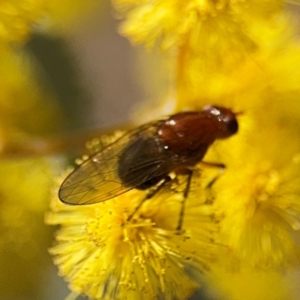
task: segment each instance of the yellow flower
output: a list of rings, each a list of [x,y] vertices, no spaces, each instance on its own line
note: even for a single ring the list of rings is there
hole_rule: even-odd
[[[179,212],[183,195],[180,189],[185,188],[186,177],[179,177],[178,182],[144,203],[129,222],[127,218],[145,196],[145,192],[133,190],[108,201],[92,205],[82,206],[68,206],[61,203],[55,198],[52,203],[51,210],[47,217],[47,223],[61,226],[56,236],[57,243],[50,251],[61,274],[69,283],[71,290],[94,299],[140,299],[142,293],[146,299],[156,299],[162,295],[165,299],[185,299],[201,286],[201,273],[207,269],[213,261],[215,251],[218,247],[213,241],[218,227],[217,223],[218,219],[210,205],[205,204],[210,194],[204,188],[215,173],[215,171],[201,174],[203,180],[199,183],[197,171],[192,183],[190,192],[191,196],[186,203],[186,209],[183,221],[183,231],[178,233],[176,229],[179,219]],[[168,190],[176,187],[177,192]]]
[[[217,285],[217,291],[218,299],[227,300],[262,300],[260,299],[269,300],[290,300],[297,299],[298,295],[293,295],[292,290],[291,277],[284,278],[280,273],[272,271],[256,271],[249,269],[244,269],[237,273],[227,272],[223,269],[220,268],[209,274],[209,281],[215,290]]]
[[[207,49],[214,45],[223,46],[223,42],[228,43],[227,39],[233,38],[231,41],[232,45],[247,47],[251,46],[251,42],[247,34],[247,20],[250,15],[252,19],[257,17],[262,18],[267,16],[269,17],[276,12],[280,11],[282,1],[275,0],[273,1],[247,1],[223,0],[215,1],[207,0],[203,1],[191,0],[183,2],[177,0],[153,1],[115,0],[115,5],[118,10],[125,15],[125,20],[122,27],[122,32],[131,38],[133,42],[141,43],[145,43],[150,46],[157,42],[161,43],[163,48],[167,48],[171,46],[181,47],[189,39],[191,44],[196,43],[198,48]]]
[[[277,138],[274,142],[272,135],[267,133],[261,136],[262,140],[268,135],[268,144],[258,140],[254,141],[249,138],[247,145],[242,146],[239,153],[231,153],[233,160],[229,165],[226,175],[217,182],[215,188],[219,191],[216,201],[226,216],[222,223],[221,237],[223,234],[223,240],[235,253],[242,263],[261,268],[272,268],[280,266],[292,266],[296,264],[299,258],[299,247],[296,239],[299,237],[300,221],[299,188],[300,179],[299,164],[299,153],[300,145],[282,151],[282,145],[288,145],[291,137],[283,138]]]
[[[259,73],[263,71],[259,65],[262,53],[266,55],[268,50],[273,51],[275,43],[279,44],[281,40],[285,44],[283,37],[287,39],[291,36],[290,19],[282,10],[282,1],[229,1],[199,1],[193,0],[182,2],[173,0],[163,1],[136,1],[116,0],[115,5],[117,9],[124,18],[123,24],[121,28],[122,33],[127,36],[135,43],[144,43],[148,47],[156,43],[169,50],[167,60],[166,58],[169,73],[173,74],[175,94],[177,103],[190,104],[193,100],[194,106],[185,105],[184,109],[200,109],[204,105],[213,101],[226,102],[226,98],[237,95],[244,86],[244,78],[240,76],[249,63],[256,64]],[[176,109],[181,110],[182,106]]]
[[[30,33],[33,26],[40,21],[43,11],[45,7],[45,2],[42,0],[5,0],[0,2],[0,38],[1,44],[6,43],[18,43],[22,42],[27,39],[27,38]]]
[[[66,1],[62,2],[41,0],[3,0],[0,4],[0,42],[2,45],[11,44],[17,44],[26,42],[30,36],[32,31],[37,27],[43,27],[43,29],[55,28],[58,33],[61,33],[68,29],[82,18],[92,12],[92,10],[99,7],[99,1],[90,0],[83,3],[82,1]]]

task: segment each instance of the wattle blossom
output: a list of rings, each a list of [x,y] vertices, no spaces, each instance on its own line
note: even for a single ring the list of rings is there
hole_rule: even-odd
[[[238,114],[239,132],[230,139],[216,142],[205,155],[204,161],[224,163],[226,167],[222,172],[208,168],[203,164],[197,165],[185,211],[183,231],[178,233],[176,227],[182,194],[179,189],[167,188],[145,203],[130,222],[126,222],[127,218],[144,196],[143,192],[133,190],[106,202],[84,207],[67,207],[54,198],[47,223],[62,225],[56,237],[58,243],[51,250],[61,275],[65,277],[73,291],[84,294],[93,299],[137,299],[143,292],[146,299],[186,299],[205,282],[220,292],[219,299],[246,299],[248,288],[254,284],[249,278],[261,273],[259,289],[252,299],[263,299],[270,287],[269,274],[278,283],[275,295],[286,297],[291,293],[281,271],[287,272],[299,265],[300,193],[300,153],[299,130],[300,96],[299,47],[293,26],[280,1],[185,1],[119,1],[114,2],[123,20],[121,32],[134,42],[144,44],[148,47],[157,45],[165,51],[166,63],[174,74],[169,101],[176,111],[201,109],[208,104],[224,105]],[[244,287],[245,295],[238,287],[235,294],[230,277]],[[185,181],[184,176],[178,178],[181,188]],[[213,180],[214,185],[206,189]]]

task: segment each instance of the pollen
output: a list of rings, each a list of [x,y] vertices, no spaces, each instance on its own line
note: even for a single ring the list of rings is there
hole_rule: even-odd
[[[66,206],[54,198],[51,211],[47,216],[47,223],[61,226],[56,236],[56,244],[50,251],[59,270],[61,275],[68,281],[71,291],[88,296],[92,299],[139,299],[142,293],[146,299],[156,299],[162,295],[166,299],[186,299],[201,287],[200,275],[207,270],[214,259],[214,254],[216,246],[213,241],[217,228],[212,207],[204,204],[204,199],[199,201],[203,196],[197,196],[196,184],[191,200],[187,205],[183,230],[179,232],[175,231],[178,221],[182,193],[166,191],[147,201],[133,217],[128,222],[128,217],[134,210],[145,193],[135,190],[128,192],[108,201],[88,206]]]

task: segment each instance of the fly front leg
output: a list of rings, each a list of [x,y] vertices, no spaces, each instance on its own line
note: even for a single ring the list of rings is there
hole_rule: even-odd
[[[203,161],[200,163],[208,167],[214,168],[218,168],[220,173],[211,180],[208,183],[205,187],[206,190],[210,192],[210,194],[211,195],[207,196],[207,201],[206,199],[205,204],[212,204],[214,200],[214,197],[212,193],[211,192],[211,188],[224,172],[226,168],[226,165],[222,163],[217,163],[205,162]]]
[[[218,163],[208,162],[201,161],[201,164],[207,166],[205,167],[218,168],[219,170],[219,174],[215,177],[207,184],[205,188],[207,189],[211,189],[211,188],[214,184],[224,172],[226,168],[226,165],[222,163]]]
[[[129,216],[127,219],[127,222],[129,222],[141,207],[146,201],[154,197],[157,193],[163,189],[166,184],[172,180],[170,176],[168,176],[162,180],[156,187],[147,194],[134,210]]]

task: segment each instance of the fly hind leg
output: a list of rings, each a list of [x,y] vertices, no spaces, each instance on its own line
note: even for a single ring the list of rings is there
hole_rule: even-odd
[[[179,231],[181,230],[184,218],[185,208],[186,200],[188,196],[190,188],[193,172],[192,170],[188,169],[187,170],[187,182],[183,195],[183,199],[181,203],[181,205],[178,222],[176,229],[177,232],[181,232]]]

